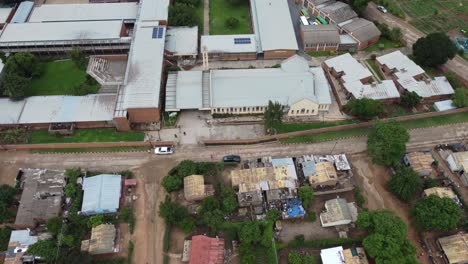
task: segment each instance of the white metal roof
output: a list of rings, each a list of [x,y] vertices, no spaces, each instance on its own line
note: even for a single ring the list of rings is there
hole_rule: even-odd
[[[68,40],[82,40],[115,39],[119,39],[122,27],[122,21],[86,21],[84,22],[70,22],[64,23],[60,22],[40,23],[30,23],[8,24],[0,35],[0,43],[13,42],[53,41]]]
[[[90,21],[113,20],[135,20],[137,15],[138,7],[138,3],[134,2],[130,2],[126,3],[107,3],[85,4],[48,4],[35,7],[28,21],[31,22],[49,22],[72,21]]]
[[[157,22],[151,26],[139,25],[134,34],[134,38],[129,57],[125,81],[124,94],[124,108],[159,108],[159,102],[162,68],[164,54],[165,36],[166,26],[157,27]],[[162,28],[163,33],[161,38],[153,38],[153,30],[157,30],[157,28]]]
[[[451,100],[445,100],[443,101],[439,101],[434,103],[434,108],[438,111],[445,111],[455,109],[457,108],[453,105],[453,101]]]
[[[345,74],[341,78],[346,82],[358,81],[365,78],[371,77],[372,75],[368,68],[365,67],[361,64],[354,58],[348,53],[329,59],[324,62],[329,68],[334,68],[336,72],[342,72]]]
[[[29,246],[36,243],[38,241],[38,237],[37,236],[33,236],[31,235],[29,230],[12,230],[11,233],[9,243],[19,242],[19,246]]]
[[[198,25],[193,27],[167,27],[165,49],[179,56],[188,55],[198,55]]]
[[[394,74],[398,77],[399,74],[404,73],[409,75],[413,77],[418,75],[424,73],[424,70],[418,65],[411,60],[405,55],[398,50],[393,52],[376,58],[376,59],[380,64],[385,65],[390,69],[395,69],[398,71]]]
[[[285,49],[286,50],[298,50],[298,46],[294,30],[287,0],[252,0],[250,3],[254,30],[262,50],[264,51],[279,50]]]
[[[119,209],[119,205],[121,190],[121,184],[122,182],[121,175],[102,174],[96,176],[84,178],[83,185],[84,194],[83,195],[82,210],[84,213],[91,212],[91,213],[106,210],[110,212],[114,212]]]
[[[10,99],[6,98],[0,98],[0,124],[14,124],[18,123],[22,110],[25,104],[25,100],[17,101],[11,101]]]
[[[291,105],[303,99],[307,99],[320,104],[330,104],[331,100],[329,90],[329,85],[321,68],[309,68],[306,61],[303,65],[303,58],[296,55],[283,62],[281,68],[257,69],[217,70],[211,71],[211,107],[231,107],[260,106],[267,105],[268,101],[277,101],[284,105]]]
[[[400,93],[392,80],[385,80],[380,83],[368,84],[363,84],[359,81],[348,82],[344,83],[344,86],[348,92],[352,93],[355,98],[358,99],[363,98],[367,98],[377,100],[396,98],[400,98]]]
[[[116,95],[108,94],[103,94],[101,95],[73,96],[35,96],[25,99],[25,104],[20,115],[18,122],[19,124],[40,123],[76,122],[101,121],[111,121],[113,118],[113,112],[115,105]]]
[[[32,10],[34,5],[34,1],[25,1],[20,3],[13,17],[12,18],[10,23],[25,23]]]
[[[321,255],[321,259],[323,264],[344,264],[343,247],[339,246],[337,247],[325,249],[322,249],[320,255]]]
[[[140,4],[141,5],[140,10],[139,19],[141,22],[150,21],[167,21],[168,15],[169,0],[142,0]]]
[[[176,98],[176,104],[178,108],[187,109],[198,109],[202,107],[202,81],[203,71],[180,71],[177,76],[176,86],[180,89],[177,89]]]
[[[5,23],[11,12],[13,8],[0,8],[0,23]]]
[[[448,81],[445,76],[435,77],[434,80],[429,80],[417,81],[413,78],[407,75],[401,79],[398,79],[397,82],[405,89],[410,92],[416,92],[420,96],[424,98],[435,96],[444,95],[449,95],[454,93],[454,90]]]
[[[257,44],[255,35],[251,34],[245,34],[243,35],[207,35],[201,36],[201,52],[206,47],[208,53],[257,53]],[[247,43],[237,44],[235,43],[235,39],[249,39],[251,43]],[[249,42],[248,40],[244,42]]]

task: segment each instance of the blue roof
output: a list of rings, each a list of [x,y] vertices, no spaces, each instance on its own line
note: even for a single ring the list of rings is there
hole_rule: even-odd
[[[121,186],[122,180],[120,175],[101,174],[96,176],[85,178],[83,184],[84,195],[83,197],[82,210],[83,214],[88,215],[96,214],[101,213],[112,213],[118,211],[121,192]]]
[[[15,13],[10,23],[25,23],[27,20],[33,8],[34,4],[34,2],[30,1],[25,1],[21,3],[20,4]]]
[[[305,177],[307,178],[315,174],[316,173],[316,169],[315,162],[313,161],[304,161],[306,162],[302,162],[302,170]]]
[[[288,209],[287,210],[288,218],[293,218],[299,216],[301,216],[305,214],[305,212],[302,206],[302,202],[298,199],[292,199],[287,202]]]

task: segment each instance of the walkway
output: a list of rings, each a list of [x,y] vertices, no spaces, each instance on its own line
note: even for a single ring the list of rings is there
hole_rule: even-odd
[[[204,18],[203,27],[203,35],[209,35],[209,27],[210,23],[209,18],[209,0],[204,0],[204,13],[203,20]]]
[[[425,36],[425,34],[417,29],[409,23],[390,14],[389,13],[385,14],[382,13],[376,9],[376,3],[370,2],[365,12],[364,16],[369,19],[378,21],[378,22],[387,24],[390,27],[399,27],[402,32],[403,38],[407,43],[408,46],[412,46],[418,39]],[[445,64],[441,66],[441,67],[453,72],[454,72],[468,83],[468,62],[462,58],[457,54],[456,57]]]

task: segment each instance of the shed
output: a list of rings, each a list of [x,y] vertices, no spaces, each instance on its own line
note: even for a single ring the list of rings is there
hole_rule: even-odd
[[[455,109],[457,108],[453,105],[453,101],[451,100],[442,100],[444,101],[439,101],[434,103],[434,109],[439,112],[444,111],[446,111]]]
[[[88,240],[83,240],[81,244],[81,251],[88,251],[92,255],[112,253],[115,252],[115,247],[116,229],[113,224],[102,224],[93,228],[92,229],[91,234],[91,238]]]
[[[224,260],[224,239],[216,237],[217,238],[212,238],[202,235],[192,236],[192,241],[191,246],[189,262],[191,264],[222,264]]]
[[[121,175],[102,174],[97,176],[89,177],[85,178],[83,184],[84,196],[83,194],[82,213],[85,215],[92,215],[106,213],[115,213],[119,208],[120,199],[121,195],[122,177]]]
[[[448,262],[448,263],[453,264],[464,263],[468,263],[468,233],[462,233],[460,234],[456,234],[451,236],[445,237],[440,238],[437,240],[443,251]]]

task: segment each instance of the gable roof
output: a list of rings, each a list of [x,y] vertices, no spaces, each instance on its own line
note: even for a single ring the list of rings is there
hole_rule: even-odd
[[[84,194],[83,197],[82,210],[84,214],[91,214],[107,212],[116,212],[119,207],[121,188],[122,179],[121,175],[102,174],[96,176],[84,178],[83,185]]]
[[[303,38],[304,36],[303,42],[309,44],[313,44],[311,45],[324,43],[331,44],[336,44],[340,43],[340,37],[337,28],[333,25],[301,25],[301,29],[303,33]]]
[[[192,240],[190,254],[189,264],[222,264],[224,260],[224,239],[220,238],[212,238],[202,235],[192,236]]]
[[[361,42],[365,42],[381,35],[381,33],[374,23],[365,19],[361,18],[356,18],[358,19],[354,19],[350,22],[343,25],[342,26],[343,29],[352,36],[354,37]]]
[[[326,5],[320,8],[319,7],[320,12],[325,13],[325,16],[330,18],[335,23],[340,23],[347,20],[354,18],[358,16],[351,7],[347,4],[343,2],[337,1],[333,2],[330,2],[326,3]]]

